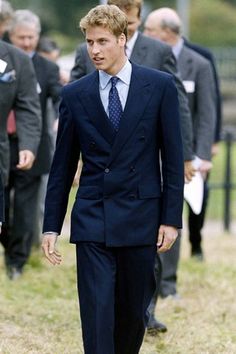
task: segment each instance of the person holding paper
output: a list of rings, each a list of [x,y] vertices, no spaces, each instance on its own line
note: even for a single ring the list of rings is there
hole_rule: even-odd
[[[184,43],[181,33],[181,21],[177,13],[173,10],[169,8],[161,8],[150,13],[145,22],[144,31],[146,35],[163,41],[170,45],[177,61],[177,65],[188,96],[189,105],[192,115],[195,159],[192,163],[197,163],[198,167],[197,169],[204,177],[212,167],[211,158],[211,150],[214,138],[216,120],[215,87],[212,69],[209,62],[203,57],[187,47]],[[163,269],[162,279],[160,287],[160,296],[165,297],[171,295],[176,297],[177,293],[176,286],[178,262],[179,258],[180,242],[177,242],[171,250],[161,257]]]

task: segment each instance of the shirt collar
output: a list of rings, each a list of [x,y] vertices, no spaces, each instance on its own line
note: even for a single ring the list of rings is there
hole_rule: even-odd
[[[130,84],[132,68],[132,66],[128,59],[127,58],[126,62],[122,68],[115,76],[117,77],[123,82],[128,85]],[[102,90],[105,89],[109,82],[112,76],[101,70],[99,70],[99,81],[100,87]]]
[[[180,38],[176,45],[173,46],[172,49],[174,55],[177,60],[179,56],[184,44],[184,42],[183,38]]]

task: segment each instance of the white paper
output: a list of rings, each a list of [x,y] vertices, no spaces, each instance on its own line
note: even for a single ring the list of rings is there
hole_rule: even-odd
[[[204,181],[202,175],[199,171],[195,171],[195,175],[189,183],[185,183],[184,190],[184,197],[186,201],[190,206],[194,213],[194,214],[198,215],[201,213],[203,200],[204,188]]]
[[[4,73],[6,69],[7,65],[7,62],[3,61],[5,60],[0,59],[0,73]]]
[[[37,92],[39,95],[42,91],[39,83],[37,81],[37,88],[36,86]]]
[[[188,80],[184,80],[183,83],[185,89],[187,93],[191,93],[195,92],[195,82],[193,81]]]

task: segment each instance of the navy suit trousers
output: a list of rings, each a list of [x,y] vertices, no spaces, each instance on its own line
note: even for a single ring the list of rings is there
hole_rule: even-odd
[[[76,244],[77,258],[78,290],[79,296],[81,321],[85,354],[135,354],[139,353],[148,319],[147,310],[156,286],[154,271],[155,258],[156,254],[156,245],[137,247],[116,247],[118,248],[106,247],[103,243],[81,242]]]

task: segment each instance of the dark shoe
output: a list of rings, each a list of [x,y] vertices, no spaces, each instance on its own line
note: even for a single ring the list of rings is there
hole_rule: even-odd
[[[8,266],[7,269],[7,275],[10,280],[16,280],[22,276],[22,269],[18,268],[14,266]]]
[[[191,257],[198,261],[203,262],[204,260],[203,253],[201,248],[197,248],[199,249],[192,249],[191,253]]]
[[[154,336],[158,334],[159,333],[163,333],[167,331],[167,329],[166,325],[162,323],[157,320],[156,320],[154,316],[150,316],[149,321],[147,327],[147,333],[150,335]]]

